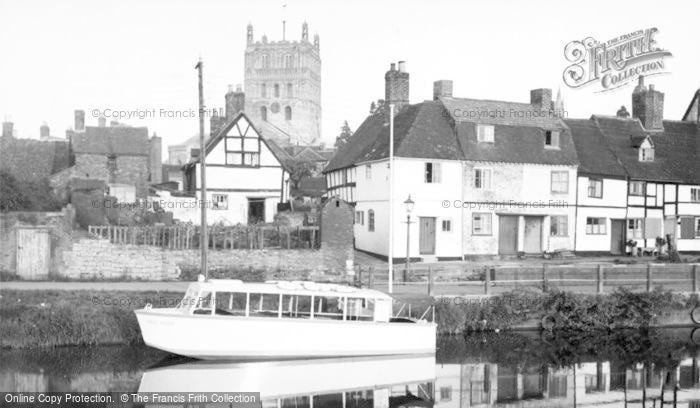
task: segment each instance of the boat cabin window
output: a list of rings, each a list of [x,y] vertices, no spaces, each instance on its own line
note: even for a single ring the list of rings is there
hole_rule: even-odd
[[[283,295],[282,309],[283,307],[282,317],[301,318],[311,318],[312,297],[303,295]]]
[[[246,299],[246,293],[234,292],[217,292],[216,297],[216,314],[240,316],[245,316],[247,300]]]
[[[195,314],[212,314],[214,308],[212,307],[216,300],[212,296],[212,292],[201,291],[194,301],[193,311],[191,311]]]
[[[374,319],[375,301],[374,299],[348,297],[347,301],[346,320],[372,321]]]
[[[186,314],[188,314],[195,306],[198,301],[198,297],[199,293],[198,289],[190,286],[187,290],[183,299],[176,308]]]

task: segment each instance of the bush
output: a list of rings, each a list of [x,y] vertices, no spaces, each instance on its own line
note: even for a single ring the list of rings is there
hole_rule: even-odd
[[[62,206],[55,194],[47,179],[35,181],[27,181],[19,182],[13,174],[6,170],[0,170],[0,212],[19,211],[56,211],[60,210]]]

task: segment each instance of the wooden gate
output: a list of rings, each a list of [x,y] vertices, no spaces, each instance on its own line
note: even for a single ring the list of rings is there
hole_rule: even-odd
[[[22,227],[17,229],[17,274],[23,279],[36,279],[45,278],[49,276],[50,256],[50,241],[49,230],[46,228],[32,228]]]

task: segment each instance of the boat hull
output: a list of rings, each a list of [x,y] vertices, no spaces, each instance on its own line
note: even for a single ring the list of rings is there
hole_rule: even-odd
[[[344,356],[369,356],[436,353],[436,325],[432,323],[411,323],[352,321],[263,317],[244,317],[209,315],[186,315],[175,309],[136,310],[144,341],[149,346],[179,355],[208,360],[231,359],[253,359],[318,358]]]

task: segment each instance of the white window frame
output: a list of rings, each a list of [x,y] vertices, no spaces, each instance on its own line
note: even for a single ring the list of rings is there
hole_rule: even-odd
[[[607,235],[607,219],[600,217],[587,217],[586,222],[586,235]]]
[[[561,135],[560,131],[556,130],[546,130],[545,133],[545,141],[544,139],[545,148],[552,149],[560,149],[560,135]],[[547,139],[549,136],[549,144],[547,143]]]
[[[559,237],[568,237],[569,224],[568,215],[551,215],[550,218],[550,236]],[[554,230],[556,225],[556,232]],[[563,224],[564,228],[561,228]]]
[[[228,195],[226,194],[212,194],[212,210],[228,210]]]
[[[639,161],[642,162],[653,162],[654,160],[654,148],[650,147],[648,148],[644,148],[640,147],[639,150]]]
[[[437,162],[426,162],[424,166],[424,183],[428,183],[433,184],[441,183],[441,163]],[[428,168],[430,165],[430,180],[428,177]]]
[[[480,189],[487,190],[491,189],[492,170],[487,168],[475,168],[474,170],[473,187],[476,189]]]
[[[364,225],[364,211],[355,211],[355,224],[360,225]]]
[[[690,201],[696,203],[700,202],[700,188],[690,188]]]
[[[626,220],[626,239],[632,239],[636,240],[640,239],[644,239],[644,218],[631,218]],[[634,224],[630,229],[630,223]]]
[[[492,235],[493,225],[492,221],[493,217],[492,213],[476,213],[472,213],[472,235],[483,236],[488,236]]]
[[[374,210],[370,209],[368,212],[368,231],[370,232],[374,232],[375,230],[375,214]]]
[[[629,195],[632,196],[642,196],[642,198],[645,194],[646,187],[644,181],[630,181],[629,184]],[[635,186],[639,186],[639,189],[633,187]]]
[[[372,177],[372,166],[371,164],[367,164],[366,167],[366,179],[371,179]]]
[[[564,194],[568,194],[569,190],[569,172],[567,171],[553,170],[551,173],[550,183],[551,183],[550,187],[552,193]],[[560,179],[555,181],[555,175],[561,176],[558,178]],[[565,174],[565,181],[560,177]]]
[[[487,143],[494,143],[495,139],[495,129],[493,125],[487,125],[477,124],[477,141]]]
[[[595,179],[589,179],[588,184],[588,197],[591,198],[603,198],[603,180]],[[591,192],[592,187],[593,189],[593,195]]]

